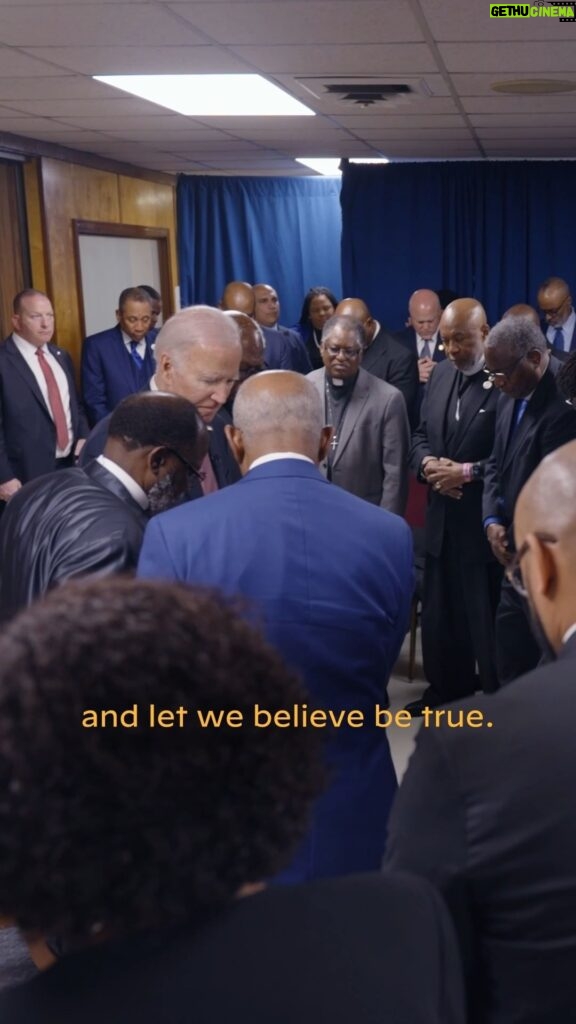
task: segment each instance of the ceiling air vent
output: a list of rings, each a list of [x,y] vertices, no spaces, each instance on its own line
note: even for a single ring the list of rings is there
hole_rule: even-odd
[[[344,101],[363,107],[368,107],[378,103],[394,101],[411,93],[412,89],[407,84],[379,83],[331,83],[326,85],[325,92],[338,97]]]

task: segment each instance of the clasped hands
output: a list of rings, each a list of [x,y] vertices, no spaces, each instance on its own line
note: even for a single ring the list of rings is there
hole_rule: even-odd
[[[466,481],[463,472],[463,464],[451,460],[447,458],[433,458],[426,459],[426,463],[422,470],[422,474],[429,485],[437,492],[445,496],[458,500],[462,497],[462,487]]]

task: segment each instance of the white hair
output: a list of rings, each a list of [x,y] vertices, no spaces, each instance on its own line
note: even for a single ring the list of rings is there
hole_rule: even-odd
[[[155,343],[154,352],[157,364],[163,354],[169,353],[174,363],[178,363],[194,346],[215,347],[241,348],[239,329],[235,321],[216,308],[205,305],[197,305],[185,308],[167,320],[160,330]]]
[[[234,404],[234,424],[241,430],[247,445],[261,440],[268,436],[297,435],[304,445],[314,449],[318,446],[324,422],[324,417],[321,399],[314,384],[299,374],[288,371],[273,370],[264,372],[240,386]],[[282,389],[266,388],[266,379],[280,375],[287,380],[288,376],[293,378],[292,387]]]

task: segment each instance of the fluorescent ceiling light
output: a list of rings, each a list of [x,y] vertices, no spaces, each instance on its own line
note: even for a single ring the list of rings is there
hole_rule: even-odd
[[[337,176],[341,175],[340,167],[341,157],[329,158],[322,158],[306,157],[304,158],[294,158],[298,162],[322,175],[329,176]],[[389,163],[388,158],[349,158],[348,162],[356,164],[385,164]]]
[[[201,117],[218,116],[316,116],[313,111],[261,76],[255,74],[201,75],[115,75],[93,76],[96,80],[185,115]]]

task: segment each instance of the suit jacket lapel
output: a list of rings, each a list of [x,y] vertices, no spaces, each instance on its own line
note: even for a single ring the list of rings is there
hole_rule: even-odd
[[[461,403],[462,407],[461,416],[457,424],[455,435],[456,444],[454,459],[458,457],[459,446],[464,439],[467,431],[475,417],[479,414],[479,411],[488,401],[492,392],[487,390],[482,387],[483,381],[479,381],[471,385],[465,398]]]
[[[6,349],[9,354],[10,361],[14,369],[25,382],[28,386],[46,414],[51,419],[50,412],[42,395],[40,388],[32,371],[29,367],[26,361],[19,351],[11,336],[5,341]]]
[[[365,371],[360,370],[359,375],[350,398],[341,427],[334,459],[332,465],[336,465],[343,453],[351,437],[358,419],[365,405],[369,395],[369,379]]]

